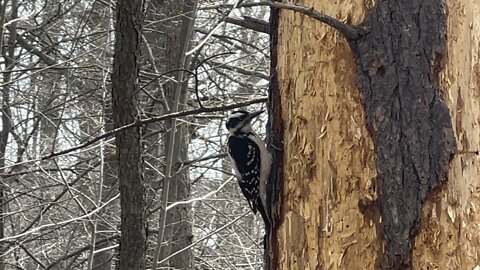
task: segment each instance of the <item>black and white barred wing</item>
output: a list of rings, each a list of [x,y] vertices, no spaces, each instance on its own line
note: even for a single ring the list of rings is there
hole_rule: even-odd
[[[257,145],[250,139],[246,136],[244,137],[230,136],[228,140],[228,147],[229,155],[232,160],[232,166],[233,166],[239,182],[240,187],[249,204],[251,209],[255,214],[259,207],[260,199],[258,195],[259,193],[260,171],[261,168],[260,151]]]

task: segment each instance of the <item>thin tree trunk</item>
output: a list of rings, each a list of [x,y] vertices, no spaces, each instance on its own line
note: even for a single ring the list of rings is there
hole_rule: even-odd
[[[480,203],[480,176],[478,151],[480,147],[480,97],[477,90],[480,86],[478,33],[480,5],[466,0],[460,1],[448,0],[446,6],[441,0],[369,1],[344,1],[339,5],[311,0],[295,1],[349,24],[359,25],[367,31],[359,31],[358,39],[347,39],[338,31],[315,20],[291,11],[275,11],[273,16],[272,51],[273,79],[271,89],[271,120],[275,146],[283,145],[283,152],[274,150],[278,167],[273,198],[274,229],[270,238],[270,269],[473,269],[478,263],[479,244],[476,236],[480,215],[476,209]]]
[[[14,22],[7,26],[9,37],[6,47],[1,47],[6,71],[3,75],[2,102],[2,125],[0,135],[0,174],[5,174],[7,143],[8,145],[9,137],[13,125],[11,117],[12,116],[10,106],[11,84],[11,71],[15,65],[16,60],[15,57],[15,49],[17,30],[17,23]],[[7,187],[3,180],[0,184],[0,239],[5,237],[6,220],[5,215],[8,211],[7,202]],[[3,244],[0,248],[0,270],[4,270],[7,269],[6,265],[6,254],[7,248]],[[10,20],[16,20],[18,16],[18,0],[12,0]],[[2,31],[2,37],[3,35],[3,29]]]
[[[185,56],[185,52],[189,50],[193,31],[193,24],[196,11],[196,1],[171,1],[165,11],[170,20],[166,30],[167,34],[165,56],[167,70],[182,68],[188,69],[190,65],[190,57]],[[186,160],[189,142],[188,127],[184,122],[180,124],[176,121],[170,121],[167,126],[169,130],[166,137],[170,139],[165,144],[167,156],[165,182],[162,192],[167,193],[169,203],[188,199],[190,195],[190,185],[188,171],[184,169],[182,163]],[[186,247],[192,243],[192,228],[191,205],[182,204],[165,212],[161,212],[160,220],[159,237],[163,234],[162,245],[159,252],[160,259],[167,258],[173,253]],[[188,99],[187,87],[189,82],[180,71],[176,77],[176,83],[170,82],[165,85],[166,96],[169,107],[175,111],[184,109]],[[193,269],[193,250],[189,249],[174,256],[163,264],[176,269]],[[165,225],[162,229],[163,223],[161,219],[165,219]],[[178,14],[185,14],[180,18]]]
[[[185,201],[189,199],[191,194],[189,173],[188,169],[183,168],[183,162],[188,159],[188,150],[190,141],[188,125],[184,123],[177,127],[176,142],[176,158],[173,163],[175,175],[174,184],[176,192],[176,201]],[[192,204],[182,204],[175,207],[172,211],[175,215],[170,222],[174,229],[171,237],[172,241],[171,254],[183,249],[192,244],[193,239],[192,208]],[[183,17],[180,37],[180,41],[183,43],[179,65],[188,68],[191,66],[191,57],[185,56],[185,52],[191,48],[191,43],[193,36],[194,23],[197,9],[197,0],[185,0],[182,8],[183,14],[187,15]],[[176,269],[194,269],[193,253],[193,249],[191,248],[173,256],[170,260],[170,266]],[[179,110],[184,110],[188,100],[188,80],[183,80],[177,91],[181,89],[182,93],[179,106]]]
[[[118,176],[120,188],[121,216],[121,231],[119,269],[145,269],[146,249],[146,215],[145,190],[142,173],[142,149],[140,128],[136,127],[116,134],[116,144],[118,156]],[[143,0],[119,0],[116,7],[117,13],[115,50],[112,80],[112,95],[114,127],[117,128],[134,122],[139,119],[138,96],[138,77],[139,67],[138,62],[140,51],[141,26],[143,17]]]

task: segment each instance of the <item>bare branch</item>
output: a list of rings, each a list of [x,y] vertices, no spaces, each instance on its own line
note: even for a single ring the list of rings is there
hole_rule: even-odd
[[[269,23],[255,18],[244,16],[244,20],[227,17],[224,20],[225,22],[240,26],[251,30],[263,33],[269,34],[270,32],[270,28]]]
[[[267,80],[269,80],[269,76],[266,74],[259,72],[242,68],[239,66],[229,65],[226,63],[219,62],[215,61],[209,61],[209,64],[213,65],[215,70],[215,67],[217,67],[240,73],[240,74],[250,76],[261,78]]]
[[[213,232],[207,234],[203,237],[194,242],[190,245],[171,254],[165,258],[164,258],[158,263],[162,263],[166,261],[172,257],[180,253],[185,251],[201,242],[215,234],[216,234],[221,231],[228,227],[249,214],[249,211],[247,211],[233,220],[227,223],[221,227],[214,231],[211,231]]]
[[[255,2],[243,3],[237,6],[240,7],[247,7],[264,6],[268,6],[274,8],[282,9],[286,9],[298,12],[322,22],[334,28],[344,35],[347,39],[351,40],[355,40],[361,37],[364,31],[364,29],[360,27],[352,26],[344,23],[332,17],[317,11],[312,7],[307,7],[302,5],[291,3],[287,3],[268,1],[261,1],[259,2]]]
[[[86,245],[68,254],[66,254],[52,262],[45,268],[47,269],[51,269],[58,265],[61,262],[72,257],[73,257],[77,256],[90,249],[92,245]],[[98,245],[105,242],[116,240],[119,238],[119,235],[112,235],[96,242],[95,244]]]
[[[32,45],[20,35],[16,35],[18,36],[16,38],[18,43],[25,49],[31,53],[37,56],[45,63],[52,66],[57,64],[57,63],[54,59],[49,56],[45,54],[40,50]]]
[[[88,218],[102,210],[105,207],[111,203],[118,198],[119,198],[119,194],[115,196],[103,204],[87,213],[83,215],[71,218],[67,220],[63,220],[60,222],[56,222],[42,225],[35,228],[31,230],[20,233],[12,236],[8,236],[0,239],[0,243],[19,238],[25,236],[37,233],[38,232],[48,228],[58,228],[64,225],[81,220]]]
[[[269,98],[263,97],[261,98],[253,99],[238,103],[215,107],[206,107],[190,110],[181,111],[150,118],[144,119],[121,127],[110,131],[100,135],[77,146],[71,148],[56,152],[43,156],[38,159],[25,161],[21,163],[24,164],[40,160],[44,160],[74,152],[81,149],[85,148],[101,140],[112,136],[117,133],[127,130],[131,128],[139,127],[147,124],[159,122],[176,118],[199,114],[203,113],[214,112],[218,112],[225,111],[255,104],[262,103],[268,101]],[[10,167],[7,166],[3,168]]]
[[[29,250],[25,245],[21,244],[19,244],[19,247],[31,258],[41,267],[44,269],[46,268],[45,264],[42,263],[40,259],[39,259],[31,252]]]

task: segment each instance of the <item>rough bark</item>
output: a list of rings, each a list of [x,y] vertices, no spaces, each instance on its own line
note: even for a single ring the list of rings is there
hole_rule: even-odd
[[[145,269],[146,240],[145,191],[142,173],[142,149],[140,128],[136,127],[116,134],[116,144],[118,156],[118,175],[120,190],[121,214],[121,231],[119,265],[119,269]],[[112,95],[114,127],[117,128],[137,121],[139,117],[138,106],[138,73],[139,69],[138,62],[140,50],[140,42],[143,5],[143,0],[119,0],[116,7],[117,13],[115,50],[112,80]]]
[[[447,30],[446,50],[444,54],[443,67],[439,75],[440,88],[444,93],[446,102],[450,110],[453,125],[457,141],[457,152],[454,156],[447,176],[448,182],[442,190],[429,197],[422,210],[422,219],[419,228],[420,232],[416,238],[413,253],[413,264],[415,269],[474,269],[479,266],[478,254],[480,254],[480,213],[478,209],[480,205],[480,147],[480,20],[480,1],[462,1],[448,0],[447,4],[448,16],[446,20]]]
[[[454,256],[447,252],[460,249],[473,256],[478,239],[472,236],[478,216],[469,200],[478,201],[478,189],[468,189],[464,186],[477,187],[480,181],[477,151],[479,147],[479,96],[472,85],[478,85],[478,37],[473,31],[479,23],[472,13],[464,19],[461,11],[478,10],[479,6],[468,1],[447,1],[450,13],[446,18],[446,5],[440,0],[406,1],[344,1],[335,5],[306,0],[301,2],[349,24],[360,25],[366,30],[359,39],[347,40],[338,32],[302,15],[282,10],[274,21],[272,55],[275,70],[271,91],[272,128],[280,135],[275,141],[283,140],[283,174],[279,174],[273,188],[281,194],[281,200],[274,200],[273,214],[276,225],[271,237],[272,248],[270,257],[273,269],[401,269],[443,266],[438,261],[447,259],[450,269],[472,269],[473,260],[457,252]],[[461,149],[450,164],[456,146],[455,134]],[[466,50],[455,40],[462,39],[470,47]],[[473,179],[465,183],[464,174]],[[468,59],[466,68],[462,66],[464,59]],[[449,36],[444,35],[447,24]]]
[[[404,269],[411,266],[412,238],[416,235],[421,212],[422,203],[430,192],[441,185],[455,147],[455,140],[449,111],[438,88],[438,73],[441,67],[440,61],[443,56],[445,40],[445,9],[442,0],[427,0],[421,1],[411,0],[409,1],[384,1],[376,5],[364,23],[368,33],[360,39],[351,43],[358,63],[358,83],[365,108],[366,120],[375,145],[378,177],[380,182],[380,200],[383,235],[385,242],[385,256],[381,263],[383,268]]]
[[[283,185],[284,181],[283,172],[284,166],[282,156],[281,146],[284,139],[284,126],[282,114],[282,97],[279,90],[279,78],[277,70],[278,64],[278,32],[279,10],[272,8],[269,19],[270,23],[270,77],[268,111],[269,116],[267,126],[268,134],[266,138],[268,149],[272,155],[272,172],[266,189],[274,192],[267,192],[267,212],[270,215],[272,222],[271,226],[265,236],[264,257],[264,269],[270,269],[278,264],[279,247],[279,243],[275,233],[279,226],[278,222],[282,217],[282,207],[281,194],[283,194]]]

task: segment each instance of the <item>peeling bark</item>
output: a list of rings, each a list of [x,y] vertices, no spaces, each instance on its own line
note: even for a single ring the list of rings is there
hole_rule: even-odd
[[[283,169],[277,172],[279,176],[274,184],[278,187],[274,192],[281,192],[273,206],[274,227],[271,236],[270,269],[374,269],[376,254],[382,250],[377,230],[378,210],[366,215],[359,207],[360,202],[370,206],[377,198],[376,164],[373,143],[366,128],[364,111],[358,90],[355,86],[356,76],[355,62],[349,43],[334,29],[298,13],[280,9],[277,23],[278,27],[278,41],[272,45],[272,60],[276,62],[276,73],[271,73],[278,76],[278,90],[272,86],[271,99],[275,106],[272,123],[282,151],[274,154],[281,154]],[[333,5],[329,2],[309,0],[301,3],[330,15],[343,22],[359,24],[367,8],[358,1],[347,1]],[[281,100],[275,101],[276,95]]]
[[[480,213],[478,209],[480,205],[480,155],[475,151],[480,151],[480,16],[480,1],[466,1],[448,0],[447,5],[448,14],[447,21],[447,42],[444,57],[444,68],[440,71],[439,81],[452,117],[452,122],[457,140],[457,152],[453,159],[447,176],[449,181],[443,189],[429,197],[423,206],[421,223],[419,227],[420,232],[416,238],[413,252],[414,268],[419,269],[456,269],[469,270],[479,266],[480,242]]]
[[[277,177],[271,179],[270,188],[279,194],[278,199],[272,199],[273,230],[270,236],[270,269],[444,269],[471,269],[476,266],[473,258],[478,255],[478,217],[475,209],[480,197],[480,170],[478,165],[480,96],[478,92],[480,74],[478,66],[480,50],[480,20],[472,14],[480,10],[480,3],[435,0],[371,1],[343,1],[332,4],[309,0],[295,2],[311,7],[340,21],[364,27],[360,38],[345,39],[336,31],[301,14],[283,10],[273,12],[271,109],[270,127],[274,136],[271,141],[281,142],[283,158],[278,166]],[[445,31],[448,22],[448,35]]]

